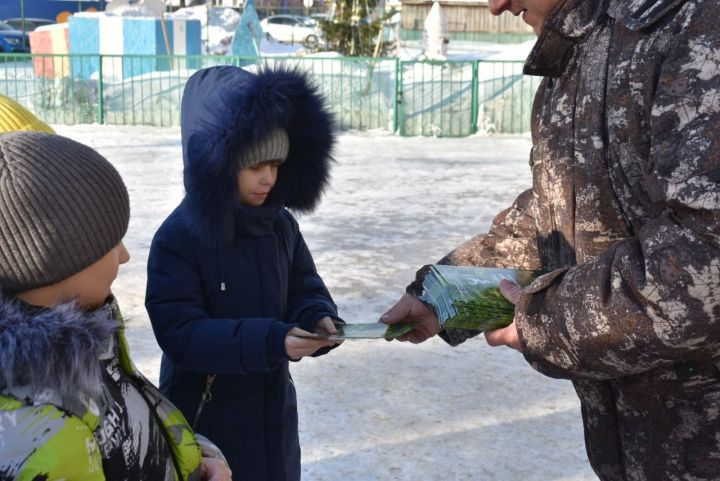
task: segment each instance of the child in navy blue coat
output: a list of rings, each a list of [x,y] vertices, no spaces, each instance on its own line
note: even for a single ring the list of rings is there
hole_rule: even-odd
[[[235,481],[295,481],[301,479],[296,395],[287,360],[325,353],[334,346],[330,341],[295,337],[321,331],[336,333],[333,321],[338,319],[336,307],[316,269],[296,221],[286,208],[308,212],[316,206],[329,179],[330,154],[334,140],[332,120],[316,90],[302,73],[288,69],[262,70],[256,75],[235,67],[225,66],[200,70],[189,79],[183,95],[181,121],[186,196],[155,234],[149,254],[146,305],[158,343],[163,351],[159,388],[195,424],[195,430],[213,439],[227,457]]]

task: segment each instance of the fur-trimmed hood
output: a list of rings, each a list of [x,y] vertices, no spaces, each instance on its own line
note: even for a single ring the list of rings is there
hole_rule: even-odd
[[[200,70],[189,78],[183,94],[181,121],[185,187],[184,216],[192,232],[213,244],[222,244],[231,239],[235,230],[237,200],[237,159],[242,148],[261,139],[278,125],[284,127],[288,133],[290,145],[288,158],[279,170],[277,183],[265,204],[301,211],[311,211],[316,207],[329,180],[332,148],[334,144],[333,121],[322,97],[307,76],[298,70],[284,67],[271,69],[263,68],[255,74],[233,66],[221,66]]]
[[[32,397],[48,389],[64,397],[76,397],[96,393],[100,385],[101,376],[99,358],[107,349],[112,337],[119,328],[119,322],[114,320],[109,305],[90,313],[82,311],[72,303],[64,304],[51,309],[35,308],[19,301],[0,295],[0,391],[21,388]]]

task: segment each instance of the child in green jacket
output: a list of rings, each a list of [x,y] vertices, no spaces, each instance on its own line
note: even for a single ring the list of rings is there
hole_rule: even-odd
[[[208,457],[214,446],[195,436],[179,411],[156,390],[135,368],[130,359],[119,310],[110,290],[120,265],[128,261],[129,255],[122,242],[129,222],[129,195],[116,169],[93,149],[61,136],[37,132],[0,133],[0,480],[137,480],[178,481],[206,479],[228,481],[231,474],[222,459]]]

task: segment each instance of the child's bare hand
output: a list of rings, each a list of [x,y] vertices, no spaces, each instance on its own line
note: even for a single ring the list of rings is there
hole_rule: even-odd
[[[222,459],[215,458],[202,457],[202,479],[206,481],[231,481],[232,477],[231,478],[232,473],[227,464]]]
[[[336,335],[338,332],[333,319],[327,316],[319,320],[314,331],[315,333],[323,335]],[[334,341],[334,345],[340,345],[345,341]]]
[[[323,334],[327,335],[328,334],[333,335],[337,334],[337,328],[335,327],[333,319],[328,316],[325,316],[317,322],[314,332],[318,334]]]
[[[289,357],[294,360],[298,360],[303,357],[311,355],[321,348],[335,345],[337,342],[324,339],[319,337],[315,339],[308,338],[316,335],[298,328],[293,328],[288,334],[285,339],[285,345],[286,351]]]

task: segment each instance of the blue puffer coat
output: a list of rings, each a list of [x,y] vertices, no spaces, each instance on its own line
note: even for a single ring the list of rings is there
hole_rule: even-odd
[[[184,92],[182,108],[182,138],[186,197],[156,232],[149,254],[146,305],[158,342],[164,352],[159,386],[191,422],[194,418],[209,374],[217,375],[211,390],[212,399],[204,408],[196,429],[214,441],[228,457],[235,481],[300,480],[300,466],[296,398],[284,344],[285,335],[295,325],[311,332],[323,316],[337,317],[336,307],[317,271],[296,222],[285,207],[306,211],[314,208],[329,177],[330,154],[333,142],[332,122],[318,94],[303,74],[288,70],[262,70],[256,75],[234,67],[216,67],[199,71],[190,78]],[[260,139],[278,124],[286,128],[290,141],[289,157],[279,169],[277,184],[262,208],[237,205],[237,156],[243,146]]]

